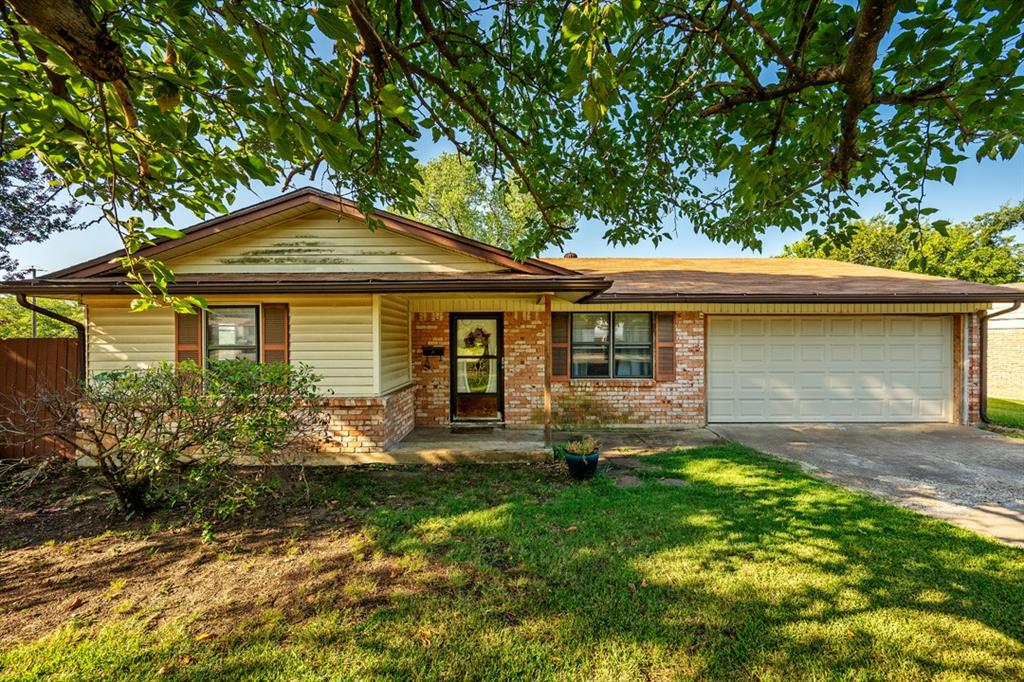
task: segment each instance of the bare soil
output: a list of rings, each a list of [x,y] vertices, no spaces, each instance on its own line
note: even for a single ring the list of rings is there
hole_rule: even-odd
[[[42,636],[75,618],[84,624],[136,613],[152,626],[183,616],[197,635],[225,633],[266,608],[279,610],[290,620],[299,621],[327,606],[350,608],[371,607],[381,596],[431,589],[432,571],[438,571],[436,585],[447,584],[441,567],[417,566],[414,575],[373,550],[372,543],[332,499],[320,507],[293,500],[262,509],[256,514],[215,526],[211,532],[172,511],[128,521],[111,510],[110,495],[91,484],[87,476],[69,475],[35,485],[30,491],[0,498],[0,648]],[[401,472],[367,471],[367,476],[395,476]]]

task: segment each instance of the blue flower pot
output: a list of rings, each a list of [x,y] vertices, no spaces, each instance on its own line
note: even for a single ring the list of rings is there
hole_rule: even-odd
[[[599,452],[594,452],[590,454],[581,456],[569,453],[562,451],[571,477],[576,480],[585,480],[593,477],[597,470],[599,458]]]

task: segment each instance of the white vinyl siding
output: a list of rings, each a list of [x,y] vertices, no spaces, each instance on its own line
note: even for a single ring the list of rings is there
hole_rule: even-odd
[[[169,259],[167,263],[175,273],[229,273],[428,272],[472,272],[501,270],[501,266],[392,232],[382,227],[371,230],[365,222],[323,211],[317,211],[296,219],[256,230],[179,257]]]
[[[370,396],[374,393],[371,296],[308,296],[278,299],[289,304],[290,326],[289,346],[290,362],[308,364],[321,378],[320,387],[338,397]]]
[[[210,305],[250,305],[265,302],[289,303],[290,325],[290,361],[309,365],[321,378],[320,387],[325,393],[341,397],[374,396],[374,350],[372,334],[372,304],[370,295],[300,295],[284,296],[262,295],[211,295],[206,298]],[[175,330],[173,313],[167,307],[133,314],[129,309],[131,296],[117,297],[85,297],[88,317],[87,336],[87,365],[91,373],[128,368],[143,368],[174,361]]]
[[[742,317],[710,316],[708,324],[708,420],[714,422],[894,422],[949,421],[952,415],[951,388],[952,378],[951,321],[949,317],[918,316],[772,317]]]
[[[411,381],[410,362],[410,340],[409,335],[410,327],[409,306],[407,298],[392,296],[382,296],[379,308],[380,314],[380,392],[385,393],[407,384]]]
[[[163,362],[173,362],[175,357],[175,326],[173,313],[168,307],[133,313],[129,308],[131,297],[107,298],[96,298],[86,297],[84,301],[87,315],[87,368],[90,374],[94,374],[128,368],[140,369],[156,366]]]

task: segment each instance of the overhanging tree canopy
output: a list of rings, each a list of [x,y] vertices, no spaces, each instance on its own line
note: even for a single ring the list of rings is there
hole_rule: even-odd
[[[924,180],[953,180],[965,155],[1012,157],[1024,136],[1023,3],[1012,0],[862,0],[639,2],[514,2],[325,0],[318,2],[182,0],[2,0],[5,37],[0,43],[0,96],[4,114],[23,135],[14,156],[35,153],[83,198],[103,203],[131,253],[147,240],[176,232],[120,218],[118,208],[152,213],[166,221],[176,203],[202,213],[224,210],[239,185],[308,173],[351,191],[365,209],[374,203],[414,211],[416,163],[412,145],[422,134],[446,141],[477,164],[510,176],[538,204],[540,218],[516,247],[521,256],[565,239],[581,217],[603,220],[612,243],[667,239],[664,215],[677,213],[712,238],[757,246],[766,227],[838,229],[856,216],[855,199],[867,193],[885,193],[888,211],[910,225],[929,213],[920,193]],[[128,261],[140,276],[149,271],[159,292],[172,276],[160,263]]]

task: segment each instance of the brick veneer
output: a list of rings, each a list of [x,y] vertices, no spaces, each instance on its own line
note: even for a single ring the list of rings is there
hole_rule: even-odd
[[[403,439],[414,427],[414,387],[410,386],[380,397],[352,398],[329,398],[324,400],[324,410],[328,417],[327,438],[318,449],[323,453],[343,453],[349,455],[358,455],[379,453]]]
[[[675,358],[676,376],[674,381],[660,382],[650,379],[626,380],[573,380],[553,383],[553,423],[560,425],[588,424],[665,426],[701,424],[705,423],[704,376],[705,347],[704,314],[696,312],[675,313]]]
[[[527,426],[542,423],[545,344],[545,317],[543,313],[525,312],[505,312],[503,318],[503,357],[505,423],[510,426]],[[412,327],[412,340],[414,357],[415,405],[416,425],[442,425],[450,422],[450,396],[449,392],[451,352],[449,345],[449,313],[414,313]],[[431,357],[428,364],[421,351],[423,346],[444,347],[444,358]]]
[[[606,425],[668,426],[702,424],[706,421],[705,396],[705,315],[698,312],[676,312],[675,317],[675,355],[676,377],[674,381],[659,382],[652,379],[622,380],[607,379],[556,381],[552,382],[552,421],[555,426]],[[504,316],[505,422],[510,427],[535,427],[543,423],[543,390],[545,314],[530,312],[507,312]],[[449,383],[450,361],[448,313],[414,313],[413,318],[415,405],[414,412],[416,425],[443,425],[449,423]],[[980,328],[977,316],[971,314],[968,341],[969,368],[968,421],[975,424],[980,418]],[[425,345],[445,348],[445,358],[431,358],[427,368],[420,349]],[[1024,364],[1024,353],[1012,353],[1013,359]],[[958,341],[954,353],[961,352]]]
[[[987,390],[989,395],[997,398],[1024,399],[1024,328],[993,328],[989,327],[987,342]]]
[[[980,338],[981,320],[981,314],[969,315],[968,352],[969,359],[968,378],[968,422],[972,424],[980,422],[980,387],[981,365],[981,342]]]
[[[658,382],[651,379],[627,380],[576,380],[552,383],[552,419],[556,425],[596,424],[667,425],[699,424],[704,422],[704,316],[700,313],[676,313],[676,379],[671,382]],[[504,316],[504,374],[505,424],[512,427],[535,427],[543,422],[543,399],[546,316],[540,312],[506,312]],[[447,313],[414,313],[413,332],[416,425],[441,425],[450,422],[449,379],[450,374],[449,317]],[[431,358],[427,367],[420,349],[426,345],[446,348],[444,359]]]
[[[414,403],[415,424],[420,425],[437,425],[449,423],[449,388],[450,366],[449,331],[449,318],[447,313],[414,313],[412,324],[413,376],[415,386]],[[425,357],[421,351],[424,346],[445,348],[445,357]]]

